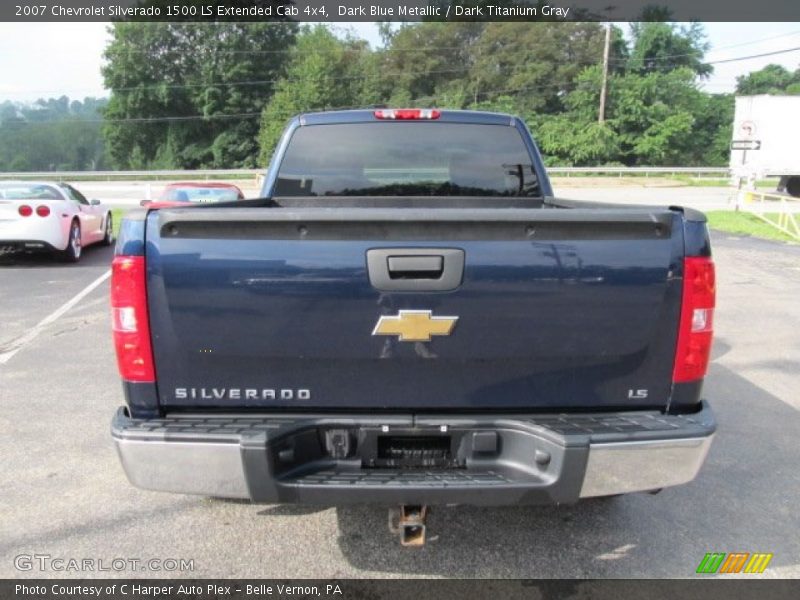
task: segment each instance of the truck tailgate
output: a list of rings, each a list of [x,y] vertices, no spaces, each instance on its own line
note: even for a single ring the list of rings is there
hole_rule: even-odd
[[[160,403],[167,408],[244,408],[434,410],[510,410],[514,411],[662,407],[668,403],[680,306],[683,235],[680,213],[666,209],[409,209],[340,208],[202,208],[153,211],[147,217],[146,249],[148,300]],[[445,278],[437,269],[452,258],[463,263],[463,275],[453,284],[432,283]],[[368,252],[377,250],[380,265],[396,259],[387,284],[368,264]]]

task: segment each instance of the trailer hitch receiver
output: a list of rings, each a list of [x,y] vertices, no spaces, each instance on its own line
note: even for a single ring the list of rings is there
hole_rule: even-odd
[[[401,545],[405,546],[420,547],[424,545],[426,540],[426,520],[429,508],[423,505],[401,505],[398,513],[397,509],[389,509],[389,528],[391,532],[400,535]]]

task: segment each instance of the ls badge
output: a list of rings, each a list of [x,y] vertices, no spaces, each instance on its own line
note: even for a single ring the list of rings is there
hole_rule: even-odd
[[[400,310],[397,316],[381,316],[371,335],[399,336],[399,342],[429,342],[432,336],[445,336],[450,335],[459,317],[447,316],[432,316],[431,310]]]

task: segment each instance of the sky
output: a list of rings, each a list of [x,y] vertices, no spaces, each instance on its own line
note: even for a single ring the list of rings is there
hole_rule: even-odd
[[[0,23],[0,100],[31,102],[41,97],[55,97],[66,95],[73,99],[82,99],[87,96],[105,96],[100,69],[102,62],[102,51],[109,38],[108,23]],[[800,22],[777,23],[705,23],[710,48],[706,56],[707,61],[722,60],[800,47]],[[732,92],[735,87],[736,77],[761,68],[771,63],[781,64],[792,71],[800,65],[800,49],[789,53],[716,65],[714,73],[701,87],[713,93]],[[349,29],[375,46],[381,44],[376,23],[337,23],[336,28]]]

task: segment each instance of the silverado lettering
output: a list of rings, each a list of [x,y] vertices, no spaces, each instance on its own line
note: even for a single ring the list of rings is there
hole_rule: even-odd
[[[180,208],[152,207],[133,212],[123,221],[112,269],[113,334],[127,404],[113,417],[112,434],[129,480],[142,488],[271,502],[293,502],[332,505],[369,502],[417,507],[402,517],[417,536],[429,504],[503,505],[573,503],[583,498],[655,490],[692,481],[704,462],[717,424],[702,391],[712,340],[715,279],[705,215],[675,206],[631,206],[556,199],[540,155],[523,121],[509,115],[429,109],[362,110],[305,114],[291,120],[266,173],[260,198]]]
[[[286,400],[296,399],[301,400],[308,400],[312,397],[309,389],[272,389],[232,388],[195,388],[175,388],[174,398],[180,400],[184,399],[251,400],[273,400],[277,399]]]

